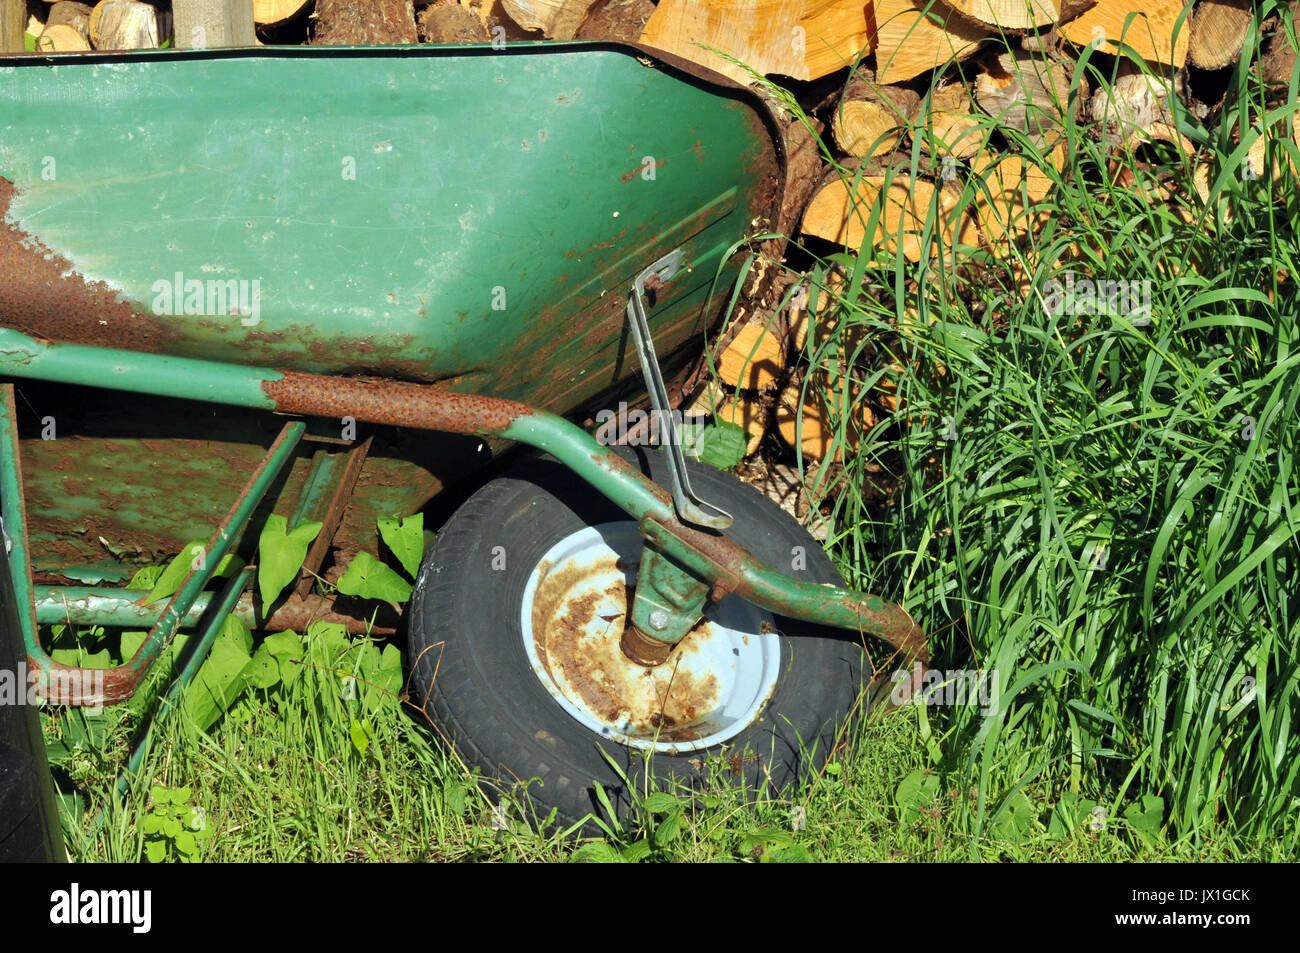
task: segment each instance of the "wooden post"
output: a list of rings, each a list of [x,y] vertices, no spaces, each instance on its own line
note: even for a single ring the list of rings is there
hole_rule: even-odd
[[[0,0],[0,52],[24,52],[24,35],[28,16],[26,0]]]
[[[175,47],[181,49],[194,49],[251,46],[255,45],[253,0],[173,0]]]

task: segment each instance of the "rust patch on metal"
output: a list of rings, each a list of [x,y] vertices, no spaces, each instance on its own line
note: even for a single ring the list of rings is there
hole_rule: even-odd
[[[516,418],[534,413],[528,405],[516,401],[447,391],[433,386],[391,381],[375,381],[282,370],[282,379],[263,382],[262,389],[275,403],[275,410],[285,413],[338,419],[349,417],[372,423],[462,434],[497,433],[507,428]]]
[[[343,625],[351,635],[394,635],[397,630],[396,618],[388,618],[382,606],[374,624],[367,618],[361,618],[337,610],[335,597],[310,594],[305,596],[294,593],[259,627],[266,632],[287,631],[304,632],[311,623],[318,621]]]
[[[44,243],[9,220],[9,210],[17,191],[12,181],[0,177],[0,320],[5,325],[46,340],[156,352],[165,351],[181,337],[174,323],[148,312],[124,298],[103,282],[86,280],[77,270],[73,262],[54,253]]]
[[[620,646],[625,656],[637,664],[647,667],[654,667],[666,661],[675,644],[649,637],[634,625],[627,623],[620,641]]]
[[[624,183],[628,183],[634,180],[637,176],[641,175],[648,170],[652,172],[661,166],[667,164],[668,159],[662,160],[652,160],[648,166],[643,163],[632,170],[620,176],[620,180]]]
[[[613,557],[589,566],[571,566],[549,571],[538,584],[532,607],[532,626],[537,655],[555,685],[547,686],[597,717],[614,732],[624,737],[656,739],[666,742],[689,742],[717,730],[707,720],[719,705],[720,686],[714,673],[699,676],[688,671],[685,664],[711,632],[707,621],[679,643],[668,662],[650,670],[631,661],[623,653],[620,643],[630,611],[630,593],[622,581],[622,572]],[[617,579],[604,590],[583,583],[601,577]],[[617,613],[599,611],[613,602],[622,608]]]
[[[298,596],[308,596],[330,547],[347,506],[352,497],[366,457],[373,440],[373,436],[367,436],[363,441],[346,451],[347,457],[343,470],[334,484],[325,505],[321,528],[310,546],[300,571],[300,578],[296,588]],[[308,482],[303,480],[303,492],[307,490]]]

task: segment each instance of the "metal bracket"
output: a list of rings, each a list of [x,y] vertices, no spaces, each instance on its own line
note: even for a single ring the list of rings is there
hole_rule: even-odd
[[[671,414],[666,388],[662,378],[649,329],[644,300],[647,282],[653,278],[657,285],[665,283],[675,276],[682,267],[684,257],[681,249],[676,249],[658,260],[639,273],[632,286],[627,307],[628,319],[653,411],[659,419],[661,444],[665,446],[669,465],[671,489],[675,509],[679,519],[696,525],[719,530],[728,528],[734,521],[730,514],[698,498],[691,489],[676,423]]]

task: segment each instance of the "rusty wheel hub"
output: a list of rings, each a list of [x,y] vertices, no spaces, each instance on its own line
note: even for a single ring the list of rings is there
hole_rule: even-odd
[[[775,688],[780,665],[780,645],[769,613],[733,596],[710,607],[704,620],[657,665],[649,667],[629,659],[622,648],[642,543],[635,523],[619,522],[590,527],[568,536],[550,549],[534,569],[525,588],[521,619],[525,648],[536,675],[559,704],[573,717],[602,736],[634,747],[671,752],[698,750],[729,740],[757,720]]]

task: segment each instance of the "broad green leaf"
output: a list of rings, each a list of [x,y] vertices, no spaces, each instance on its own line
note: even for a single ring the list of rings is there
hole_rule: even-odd
[[[377,523],[381,537],[413,580],[417,575],[423,556],[423,513],[418,513],[405,519],[379,519]]]
[[[1087,830],[1098,804],[1093,800],[1082,798],[1074,792],[1066,790],[1061,796],[1054,808],[1048,826],[1048,836],[1058,839],[1066,839],[1076,830],[1082,829]]]
[[[648,857],[653,852],[653,846],[648,840],[642,840],[633,843],[624,849],[622,853],[622,857],[626,862],[633,863],[637,863]]]
[[[159,565],[155,566],[146,566],[136,571],[126,586],[127,589],[136,590],[152,590],[166,567]]]
[[[727,469],[739,463],[744,457],[748,439],[744,428],[731,422],[715,419],[696,431],[688,447],[684,441],[683,451],[708,465],[721,469]]]
[[[96,651],[87,651],[80,648],[61,648],[54,649],[49,653],[54,662],[76,667],[104,669],[114,666],[111,654],[107,648]]]
[[[361,551],[354,557],[347,570],[339,579],[337,585],[338,590],[346,595],[392,602],[402,602],[410,597],[413,587],[393,570],[365,551]]]
[[[654,841],[657,846],[663,846],[669,844],[680,835],[683,821],[683,814],[679,811],[674,811],[667,814],[654,830]]]
[[[151,863],[163,863],[167,854],[167,844],[165,840],[157,839],[146,840],[145,846],[146,858]]]
[[[740,852],[744,854],[753,854],[769,846],[786,847],[796,844],[792,833],[774,828],[763,828],[751,832],[743,837],[739,846]]]
[[[345,656],[353,647],[343,624],[318,621],[308,627],[306,639],[311,658],[315,664],[332,668],[342,664]]]
[[[245,625],[232,615],[227,617],[207,659],[200,668],[193,682],[185,691],[184,707],[200,729],[205,730],[218,720],[245,687],[244,674],[251,662],[251,634]]]
[[[679,801],[670,794],[663,792],[656,792],[647,796],[642,803],[644,810],[652,814],[665,814],[677,810],[680,806]]]
[[[1145,794],[1125,808],[1123,816],[1129,827],[1145,842],[1150,845],[1159,840],[1164,816],[1164,801],[1160,796]]]
[[[569,858],[569,863],[625,863],[624,859],[617,849],[604,840],[586,844],[576,850]]]
[[[244,674],[245,681],[249,687],[262,690],[270,688],[280,682],[280,674],[278,662],[263,641],[254,653]]]
[[[186,577],[195,569],[195,562],[207,545],[209,539],[205,537],[191,541],[168,564],[158,575],[144,601],[150,603],[172,596],[178,591]],[[232,574],[243,568],[243,561],[233,554],[226,554],[219,562],[213,573],[215,579]],[[143,582],[148,577],[141,574],[156,567],[147,567],[133,576],[132,585],[139,579]]]
[[[148,631],[140,630],[122,632],[120,638],[120,657],[122,662],[130,661],[148,638]]]
[[[305,522],[291,531],[287,531],[287,521],[282,515],[271,514],[264,525],[259,540],[258,563],[258,584],[263,606],[269,608],[285,588],[298,577],[309,547],[321,530],[322,524],[316,521]]]
[[[801,845],[793,844],[785,847],[767,849],[760,858],[760,862],[781,863],[812,863],[814,859],[809,851]]]
[[[356,646],[357,654],[354,665],[356,673],[356,690],[366,714],[372,714],[384,706],[396,706],[403,681],[401,664],[402,652],[390,642],[382,647],[374,643],[365,642]]]
[[[278,683],[290,686],[302,670],[300,663],[305,654],[302,637],[291,631],[267,634],[254,655],[250,677],[257,679],[250,683],[259,688],[268,688]],[[274,667],[274,676],[264,668],[268,663]]]
[[[992,830],[996,835],[1009,842],[1017,844],[1024,843],[1032,834],[1035,818],[1035,813],[1031,804],[1023,792],[1016,792],[1009,799],[992,826]]]
[[[919,820],[921,810],[929,806],[940,789],[938,775],[919,769],[907,775],[900,783],[896,793],[896,801],[900,810],[900,817],[903,823],[911,824]]]
[[[349,734],[352,744],[359,754],[364,756],[372,740],[372,731],[368,724],[353,718],[350,723]]]

